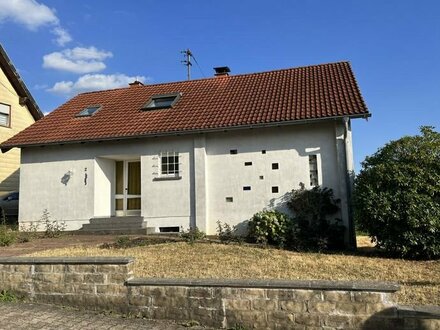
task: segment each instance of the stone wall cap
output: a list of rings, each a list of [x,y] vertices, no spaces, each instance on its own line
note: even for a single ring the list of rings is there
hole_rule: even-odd
[[[415,306],[399,305],[398,308],[398,314],[400,318],[421,318],[436,319],[440,319],[440,306],[429,305],[423,306]]]
[[[395,292],[399,290],[400,286],[396,283],[365,281],[338,281],[316,280],[274,280],[218,279],[195,279],[163,278],[134,278],[126,281],[126,286],[177,286],[200,287],[221,287],[244,288],[288,289],[324,290],[329,291],[358,291],[381,292]]]
[[[126,257],[0,257],[0,264],[74,264],[90,264],[94,265],[99,264],[99,265],[106,264],[128,264],[134,262],[134,258]]]

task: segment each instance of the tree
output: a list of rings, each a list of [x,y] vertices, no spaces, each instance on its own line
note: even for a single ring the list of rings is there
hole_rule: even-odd
[[[436,132],[433,127],[425,126],[420,128],[421,134],[414,136],[406,136],[398,140],[390,142],[362,163],[362,169],[355,181],[355,193],[354,200],[356,224],[363,230],[367,231],[377,246],[396,256],[409,258],[432,259],[440,257],[440,133]]]

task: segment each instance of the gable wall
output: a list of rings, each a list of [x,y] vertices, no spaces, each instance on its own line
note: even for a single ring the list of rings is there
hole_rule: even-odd
[[[0,140],[1,142],[6,140],[35,122],[27,107],[19,105],[19,97],[7,78],[2,69],[0,67],[0,102],[11,106],[11,114],[10,119],[11,123],[10,127],[0,126]],[[19,175],[20,151],[17,147],[6,153],[0,153],[0,192],[19,190]]]
[[[248,130],[243,133],[238,131],[226,133],[211,134],[207,139],[208,213],[210,227],[208,231],[216,231],[216,221],[226,222],[231,225],[237,225],[249,219],[253,214],[266,208],[275,207],[280,210],[287,213],[286,200],[287,194],[294,189],[300,189],[300,183],[304,183],[306,188],[310,188],[309,155],[317,155],[319,183],[324,186],[335,188],[335,194],[339,195],[339,181],[335,148],[334,122],[325,124],[286,126],[261,130],[257,129]],[[277,163],[279,168],[275,170],[271,168],[273,163]],[[272,193],[272,187],[278,187],[278,193]],[[230,149],[237,149],[237,154],[230,154]],[[225,197],[233,197],[233,202],[227,202]],[[245,166],[245,162],[251,162],[252,165]],[[252,190],[244,190],[243,187],[250,187]]]

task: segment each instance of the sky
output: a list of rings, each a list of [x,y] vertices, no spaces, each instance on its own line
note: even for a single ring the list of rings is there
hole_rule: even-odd
[[[186,72],[181,51],[190,48],[197,62],[192,68],[192,78],[212,77],[214,66],[230,66],[233,75],[341,61],[350,61],[366,103],[372,116],[369,120],[357,119],[352,121],[354,154],[356,171],[360,170],[360,162],[386,143],[404,136],[417,134],[421,125],[430,125],[440,129],[440,1],[382,0],[357,1],[353,0],[271,0],[222,0],[167,0],[119,1],[97,0],[0,0],[0,41],[43,112],[48,113],[80,92],[124,86],[136,79],[148,83],[157,83],[186,80]]]

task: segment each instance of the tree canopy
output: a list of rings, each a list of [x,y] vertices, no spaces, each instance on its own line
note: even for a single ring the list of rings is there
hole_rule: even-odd
[[[379,248],[383,248],[388,252],[401,257],[431,259],[440,257],[440,133],[436,132],[433,127],[423,126],[420,130],[421,134],[414,136],[405,136],[398,140],[389,142],[362,163],[362,169],[355,181],[355,193],[354,200],[356,224],[363,230],[367,231]]]

